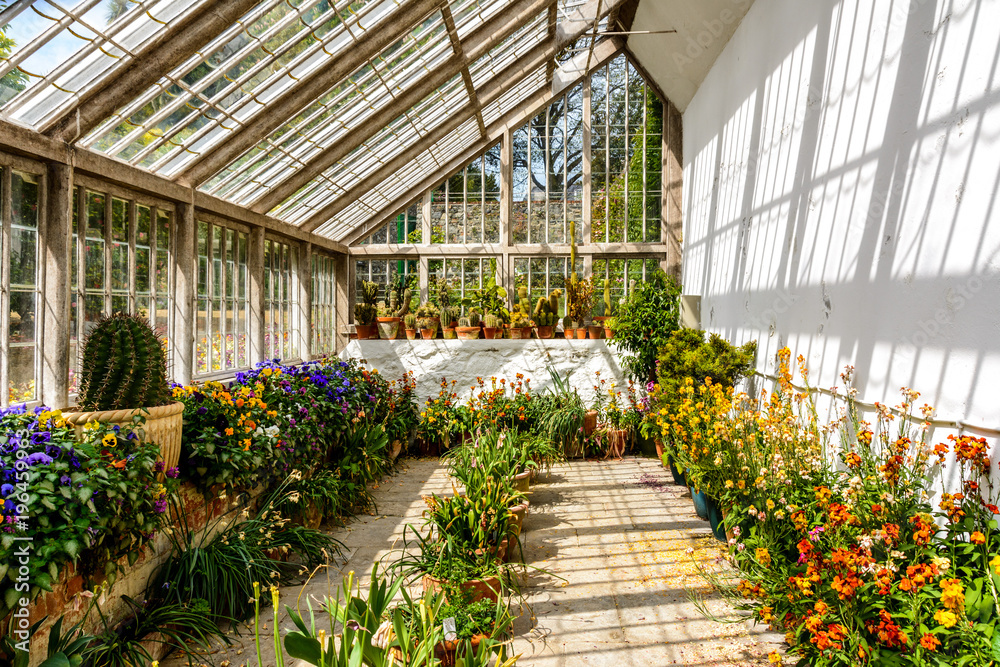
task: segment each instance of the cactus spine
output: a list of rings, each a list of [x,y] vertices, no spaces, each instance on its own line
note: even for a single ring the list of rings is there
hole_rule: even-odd
[[[417,316],[413,313],[407,313],[403,318],[405,328],[411,330],[415,330],[417,323]]]
[[[147,320],[137,315],[116,313],[101,319],[85,340],[82,353],[79,400],[82,410],[118,410],[165,405],[171,401],[171,394],[166,378],[166,355],[162,344]]]
[[[486,328],[499,328],[500,324],[500,320],[495,314],[490,313],[485,316],[484,322]]]

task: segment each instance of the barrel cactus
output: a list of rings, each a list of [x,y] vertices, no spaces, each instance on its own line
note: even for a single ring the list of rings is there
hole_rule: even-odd
[[[82,352],[79,393],[79,406],[86,411],[133,409],[165,405],[171,402],[171,394],[166,377],[166,354],[162,343],[146,319],[137,315],[115,313],[101,319],[85,340]]]

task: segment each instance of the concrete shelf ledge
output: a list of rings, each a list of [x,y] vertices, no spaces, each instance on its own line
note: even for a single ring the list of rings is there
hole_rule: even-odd
[[[587,403],[592,403],[598,370],[607,390],[613,381],[620,391],[627,385],[616,350],[605,340],[532,339],[524,340],[503,339],[485,340],[422,340],[352,340],[340,355],[342,359],[357,358],[389,379],[398,379],[405,371],[413,371],[417,382],[417,395],[420,402],[439,394],[441,378],[457,381],[455,389],[462,401],[469,396],[480,377],[489,382],[489,377],[506,378],[510,383],[519,372],[531,380],[531,390],[538,392],[554,387],[548,368],[554,369],[565,379],[568,373],[571,385]]]

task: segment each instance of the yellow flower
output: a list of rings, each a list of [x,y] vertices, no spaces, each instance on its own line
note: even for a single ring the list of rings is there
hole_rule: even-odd
[[[114,448],[117,444],[117,440],[116,436],[112,433],[107,433],[102,439],[102,444],[107,447]]]
[[[970,536],[970,542],[977,545],[981,545],[985,543],[985,537],[983,533],[979,531],[974,531]]]
[[[964,590],[961,582],[957,579],[946,579],[941,581],[942,594],[941,599],[944,606],[954,611],[960,610],[964,605],[965,601]]]
[[[990,562],[989,564],[993,567],[995,572],[997,576],[1000,576],[1000,555],[996,555]]]
[[[778,665],[782,664],[782,659],[780,655],[777,651],[773,651],[768,655],[768,659],[771,664]]]
[[[942,626],[946,628],[950,628],[957,624],[957,617],[953,612],[944,610],[939,610],[934,614],[934,619]]]

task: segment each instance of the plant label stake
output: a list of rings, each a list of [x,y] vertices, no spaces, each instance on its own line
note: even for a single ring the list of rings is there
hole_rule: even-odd
[[[453,616],[448,618],[444,619],[443,623],[444,639],[447,641],[457,641],[457,635],[456,620]]]

